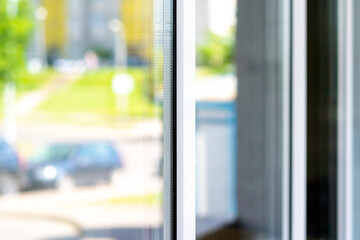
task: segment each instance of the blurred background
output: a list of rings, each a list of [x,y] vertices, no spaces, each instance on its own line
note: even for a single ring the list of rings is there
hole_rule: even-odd
[[[0,239],[62,240],[89,239],[110,240],[163,239],[164,172],[164,139],[164,122],[163,115],[166,81],[172,82],[168,69],[172,56],[172,44],[166,19],[169,9],[164,9],[164,0],[0,0]],[[286,141],[283,125],[286,126],[284,112],[288,99],[284,90],[290,79],[282,73],[288,64],[282,57],[287,36],[283,12],[287,11],[284,1],[260,1],[214,0],[196,0],[196,192],[196,239],[281,239],[288,226],[282,211],[284,207],[283,168]]]
[[[50,240],[89,239],[162,239],[162,200],[163,188],[161,164],[163,147],[162,132],[163,60],[162,43],[157,40],[162,36],[163,22],[158,23],[154,16],[164,14],[159,1],[144,0],[34,0],[0,0],[0,198],[0,239],[46,239]],[[155,23],[161,26],[155,29]]]
[[[209,234],[234,221],[237,216],[237,173],[236,169],[237,163],[237,116],[236,112],[237,84],[235,61],[236,18],[237,0],[222,1],[212,0],[196,0],[196,55],[197,59],[196,96],[196,132],[197,168],[196,173],[197,235],[198,239],[206,239]],[[233,239],[241,239],[239,234]],[[224,236],[217,236],[218,238],[227,238]]]
[[[163,239],[165,221],[164,208],[169,207],[170,194],[166,192],[172,183],[163,179],[165,163],[172,163],[164,146],[170,146],[171,122],[173,115],[169,112],[173,79],[173,42],[172,1],[157,0],[0,0],[0,239],[21,240],[66,240],[89,239],[108,240]],[[196,0],[196,236],[201,240],[264,239],[289,239],[291,231],[291,207],[292,132],[296,126],[292,126],[292,75],[291,0],[268,1],[264,0]],[[360,39],[359,31],[347,27],[348,21],[360,22],[358,15],[339,26],[340,5],[349,12],[360,10],[360,1],[308,1],[307,14],[302,21],[307,21],[306,95],[307,153],[306,209],[298,210],[306,213],[307,239],[337,239],[345,207],[355,217],[348,222],[360,222],[360,211],[353,211],[360,198],[356,185],[358,164],[357,149],[350,147],[359,141],[356,131],[360,122],[356,104],[344,100],[341,91],[345,89],[358,98],[357,64],[360,59],[344,45],[349,34],[342,34],[343,30],[355,32],[350,42],[358,43]],[[348,126],[341,121],[343,112],[354,111]],[[353,66],[346,68],[345,55],[350,53]],[[346,75],[354,86],[354,93],[342,79]],[[349,202],[342,202],[342,191],[349,192]],[[343,143],[342,134],[351,136],[348,144]],[[346,176],[340,175],[345,165],[349,167]],[[354,10],[341,5],[354,2]],[[354,227],[353,232],[360,236],[360,232]]]
[[[0,239],[46,239],[50,240],[95,239],[162,239],[163,211],[163,88],[164,55],[169,54],[164,47],[163,1],[142,0],[80,0],[0,0],[0,144]],[[235,163],[236,159],[236,116],[235,111],[236,85],[234,58],[236,1],[198,0],[196,26],[197,64],[197,140],[197,197],[198,235],[202,236],[218,226],[233,220],[236,215]]]

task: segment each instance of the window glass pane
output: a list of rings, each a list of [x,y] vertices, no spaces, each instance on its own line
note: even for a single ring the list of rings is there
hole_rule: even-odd
[[[339,87],[342,82],[338,82],[338,65],[342,58],[338,56],[338,15],[340,2],[333,0],[331,1],[307,1],[307,115],[307,223],[307,237],[311,239],[337,239],[337,224],[338,218],[337,214],[338,158],[338,126],[340,122],[338,118],[338,98]]]
[[[289,187],[283,187],[288,183],[289,145],[288,132],[289,120],[289,53],[288,44],[290,40],[289,27],[289,1],[258,1],[228,0],[219,2],[215,0],[197,0],[196,40],[197,44],[197,185],[197,239],[286,239],[289,223],[288,215]]]
[[[164,205],[171,206],[170,192],[163,190],[169,188],[170,180],[164,183],[163,174],[171,175],[171,155],[163,154],[172,150],[166,145],[171,143],[172,92],[168,86],[172,85],[173,24],[172,1],[147,0],[0,0],[0,204],[0,239],[62,240],[69,239],[155,239],[163,239],[164,214],[172,210],[168,207],[163,210]],[[165,105],[167,106],[165,119],[163,115]]]

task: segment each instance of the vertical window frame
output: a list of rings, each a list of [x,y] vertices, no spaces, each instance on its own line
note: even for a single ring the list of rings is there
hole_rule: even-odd
[[[306,200],[306,171],[307,150],[306,146],[307,142],[307,106],[306,108],[307,100],[307,75],[306,77],[307,70],[306,66],[307,38],[307,1],[302,1],[292,0],[291,12],[292,16],[291,27],[291,98],[291,172],[291,205],[290,209],[291,215],[290,230],[291,234],[290,239],[295,240],[299,240],[306,239],[306,211],[307,207]]]
[[[340,239],[350,240],[354,238],[353,231],[353,184],[354,134],[354,95],[354,26],[353,21],[355,20],[354,15],[354,0],[338,1],[338,55],[339,59],[338,70],[338,153],[338,170],[337,199],[338,197],[337,208],[338,219],[337,224],[337,238]]]
[[[195,155],[195,1],[191,0],[175,0],[175,5],[176,25],[175,29],[176,40],[175,44],[176,52],[175,56],[176,60],[176,140],[176,218],[176,240],[195,240],[196,230],[195,223],[196,225],[195,215],[196,211],[195,204]]]

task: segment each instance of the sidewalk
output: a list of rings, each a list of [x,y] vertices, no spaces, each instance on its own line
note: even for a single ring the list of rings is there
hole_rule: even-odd
[[[131,179],[129,178],[127,182],[123,182],[117,189],[107,185],[101,185],[92,187],[80,188],[70,193],[63,193],[56,191],[45,191],[31,192],[15,196],[0,199],[0,239],[19,240],[27,239],[36,240],[48,240],[103,239],[124,239],[128,240],[135,239],[148,239],[139,237],[143,234],[159,234],[160,228],[162,224],[162,209],[160,200],[152,200],[145,196],[152,194],[159,194],[162,188],[162,182],[156,179]],[[117,203],[114,199],[120,199],[129,195],[140,196],[139,200],[134,202],[128,201]],[[135,181],[141,181],[134,184],[129,184]]]

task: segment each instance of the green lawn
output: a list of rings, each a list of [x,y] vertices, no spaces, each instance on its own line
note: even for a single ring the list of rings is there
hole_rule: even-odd
[[[154,206],[158,206],[162,204],[163,200],[163,194],[164,193],[161,192],[157,193],[150,193],[141,195],[123,196],[114,196],[106,199],[100,200],[94,200],[90,199],[82,201],[83,202],[69,203],[68,203],[63,206],[70,207],[75,207],[80,206],[85,207],[98,205],[98,206],[102,205],[109,206],[130,205]]]
[[[216,75],[223,75],[227,73],[228,72],[219,71],[215,69],[209,67],[203,66],[197,66],[196,69],[196,77],[198,78],[211,76]]]
[[[25,94],[32,91],[39,89],[56,75],[56,71],[52,69],[48,69],[36,74],[31,74],[27,72],[23,72],[23,73],[19,75],[19,77],[17,81],[17,87],[16,92],[17,98],[19,98]],[[1,83],[0,86],[0,117],[4,116],[3,115],[3,110],[4,92],[4,87]]]
[[[139,68],[128,69],[128,73],[132,76],[135,82],[135,86],[133,91],[129,96],[129,107],[127,112],[119,112],[116,106],[116,96],[112,90],[111,84],[113,76],[118,72],[112,69],[102,69],[95,72],[87,73],[80,79],[74,83],[64,88],[59,90],[38,107],[38,111],[59,114],[65,113],[64,114],[74,113],[78,114],[85,113],[115,116],[120,114],[127,116],[148,116],[151,112],[160,110],[158,109],[160,108],[152,103],[147,95],[148,89],[147,91],[149,73],[146,70]]]
[[[113,76],[117,73],[124,73],[120,70],[108,69],[102,69],[92,72],[86,73],[78,80],[58,89],[51,96],[38,106],[34,112],[27,118],[36,120],[39,115],[43,116],[46,115],[45,119],[52,121],[62,121],[65,115],[80,114],[106,117],[119,116],[152,116],[161,114],[161,107],[155,104],[150,99],[149,94],[149,87],[150,83],[148,70],[140,68],[131,68],[126,71],[134,78],[135,86],[128,99],[129,106],[127,111],[119,110],[116,105],[116,96],[113,91],[111,85]],[[35,75],[27,74],[20,75],[17,87],[17,96],[18,98],[29,92],[42,88],[47,83],[58,73],[50,69]],[[3,116],[3,94],[1,94],[0,101],[0,116]],[[3,92],[1,85],[0,91]]]
[[[111,205],[140,205],[158,205],[162,203],[162,194],[158,193],[157,194],[153,193],[154,194],[140,195],[121,197],[116,197],[109,199],[92,203],[92,204]]]
[[[41,71],[40,73],[36,74],[24,73],[19,76],[19,80],[17,86],[17,96],[20,97],[25,93],[29,92],[30,91],[36,90],[40,88],[50,81],[57,73],[56,71],[50,68],[49,69]]]

